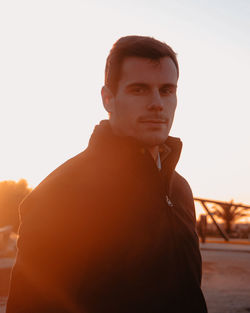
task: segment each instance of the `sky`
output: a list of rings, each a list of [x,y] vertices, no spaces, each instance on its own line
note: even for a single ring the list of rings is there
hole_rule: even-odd
[[[183,142],[183,152],[176,170],[187,179],[191,186],[195,197],[238,202],[250,205],[249,175],[250,171],[250,124],[249,120],[250,104],[249,84],[250,62],[250,1],[212,0],[208,1],[188,0],[163,1],[129,0],[121,2],[109,0],[45,0],[41,1],[25,0],[0,0],[0,148],[0,181],[26,179],[33,188],[55,168],[87,147],[89,138],[95,125],[108,117],[102,106],[100,91],[103,84],[106,58],[114,42],[123,35],[145,35],[154,37],[167,43],[177,52],[180,69],[180,77],[178,85],[178,106],[174,124],[171,131],[172,136],[180,137]]]

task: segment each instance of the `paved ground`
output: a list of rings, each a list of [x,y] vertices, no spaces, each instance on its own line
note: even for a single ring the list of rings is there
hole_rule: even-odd
[[[225,244],[218,244],[211,243],[202,245],[201,250],[203,261],[203,278],[202,287],[207,303],[209,313],[245,313],[250,312],[250,245],[240,247],[235,245]]]
[[[4,313],[5,311],[5,305],[7,298],[9,283],[9,279],[11,271],[11,267],[12,267],[14,263],[14,259],[12,258],[0,258],[0,313]]]
[[[201,244],[201,250],[203,261],[203,277],[202,288],[208,305],[209,313],[250,313],[250,244],[240,244],[217,242],[209,242],[205,244]],[[5,313],[5,304],[7,294],[10,269],[13,264],[13,259],[9,258],[0,258],[0,313]]]

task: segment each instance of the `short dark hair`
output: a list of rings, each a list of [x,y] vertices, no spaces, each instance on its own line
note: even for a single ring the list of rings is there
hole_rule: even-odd
[[[176,54],[170,46],[165,43],[155,39],[153,37],[139,36],[127,36],[121,38],[115,42],[108,56],[106,61],[105,74],[105,85],[115,94],[117,90],[118,84],[120,77],[122,64],[125,58],[130,57],[138,57],[147,58],[153,60],[158,60],[163,57],[170,57],[174,63],[176,67],[177,71],[177,75],[179,76],[179,68],[177,59]]]

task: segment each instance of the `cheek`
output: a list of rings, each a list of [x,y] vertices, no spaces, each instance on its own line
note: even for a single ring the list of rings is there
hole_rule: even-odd
[[[116,108],[116,113],[117,117],[121,120],[126,120],[128,115],[129,115],[129,111],[128,107],[126,103],[119,103]]]
[[[168,100],[166,106],[168,113],[170,116],[174,116],[177,105],[177,101],[176,97],[172,97],[174,98]]]
[[[125,99],[116,103],[116,113],[119,117],[120,119],[129,121],[130,119],[131,121],[131,122],[136,119],[138,112],[138,103],[136,106],[136,103],[130,99],[128,98],[129,99]]]
[[[177,105],[176,104],[174,105],[172,111],[174,116],[176,109]]]

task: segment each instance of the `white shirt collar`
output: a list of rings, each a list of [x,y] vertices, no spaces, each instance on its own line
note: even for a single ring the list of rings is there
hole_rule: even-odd
[[[157,161],[156,159],[156,164],[160,172],[161,168],[161,164],[160,155],[158,152]]]

